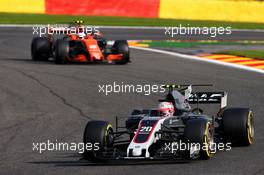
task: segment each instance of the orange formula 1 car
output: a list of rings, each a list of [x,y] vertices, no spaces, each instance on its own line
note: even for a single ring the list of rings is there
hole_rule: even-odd
[[[33,60],[40,60],[44,61],[50,59],[48,58],[53,57],[56,64],[64,64],[70,62],[95,63],[105,63],[126,64],[130,62],[129,55],[129,49],[128,44],[126,40],[116,40],[113,45],[109,48],[105,39],[101,35],[101,33],[94,33],[86,34],[83,32],[76,34],[64,34],[62,39],[55,39],[54,35],[49,35],[45,37],[37,37],[33,38],[31,45],[31,54]]]

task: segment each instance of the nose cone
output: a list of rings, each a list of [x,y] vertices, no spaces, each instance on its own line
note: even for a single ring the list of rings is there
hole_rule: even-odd
[[[142,151],[141,147],[137,147],[137,146],[133,149],[132,154],[134,156],[141,156],[142,152]]]

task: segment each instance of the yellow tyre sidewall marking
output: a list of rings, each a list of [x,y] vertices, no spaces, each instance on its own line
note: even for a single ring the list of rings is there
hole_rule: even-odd
[[[104,140],[106,144],[106,139],[108,135],[108,130],[111,129],[113,130],[113,128],[111,124],[108,124],[105,131],[105,135]]]
[[[211,152],[210,151],[209,145],[210,146],[207,142],[208,141],[209,129],[210,124],[208,121],[206,124],[206,128],[204,134],[204,143],[206,147],[206,150],[205,151],[208,157],[211,157],[215,154]]]
[[[255,126],[251,126],[254,124],[251,122],[251,118],[253,121],[253,116],[252,111],[249,111],[247,119],[247,133],[248,141],[250,145],[253,144],[254,140],[254,129],[253,127]]]

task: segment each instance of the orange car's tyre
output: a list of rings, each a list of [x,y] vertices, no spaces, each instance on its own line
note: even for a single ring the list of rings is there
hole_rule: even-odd
[[[31,44],[31,52],[32,60],[39,61],[47,61],[50,56],[51,56],[52,52],[52,45],[48,38],[40,37],[34,37]]]
[[[253,114],[251,110],[247,108],[228,108],[223,111],[222,118],[222,127],[225,141],[227,142],[231,142],[233,145],[238,146],[248,146],[254,143],[254,125]]]
[[[67,58],[69,55],[69,41],[63,39],[59,39],[56,41],[55,48],[55,53],[54,60],[56,64],[63,64],[67,63]]]
[[[106,161],[107,159],[102,156],[107,150],[105,149],[111,149],[113,146],[114,137],[113,136],[113,130],[112,125],[105,121],[102,121],[97,120],[93,121],[89,121],[86,126],[83,137],[83,143],[86,145],[92,145],[92,149],[88,149],[90,150],[85,149],[83,156],[84,159],[96,162],[101,161]]]
[[[111,49],[111,52],[114,54],[123,54],[123,58],[121,61],[115,62],[118,64],[126,64],[131,61],[130,60],[129,48],[128,44],[126,40],[116,40],[114,44]]]

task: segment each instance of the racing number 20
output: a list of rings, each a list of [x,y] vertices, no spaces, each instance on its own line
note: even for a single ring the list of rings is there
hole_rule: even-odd
[[[140,128],[140,132],[150,132],[152,130],[152,126],[143,126]]]

